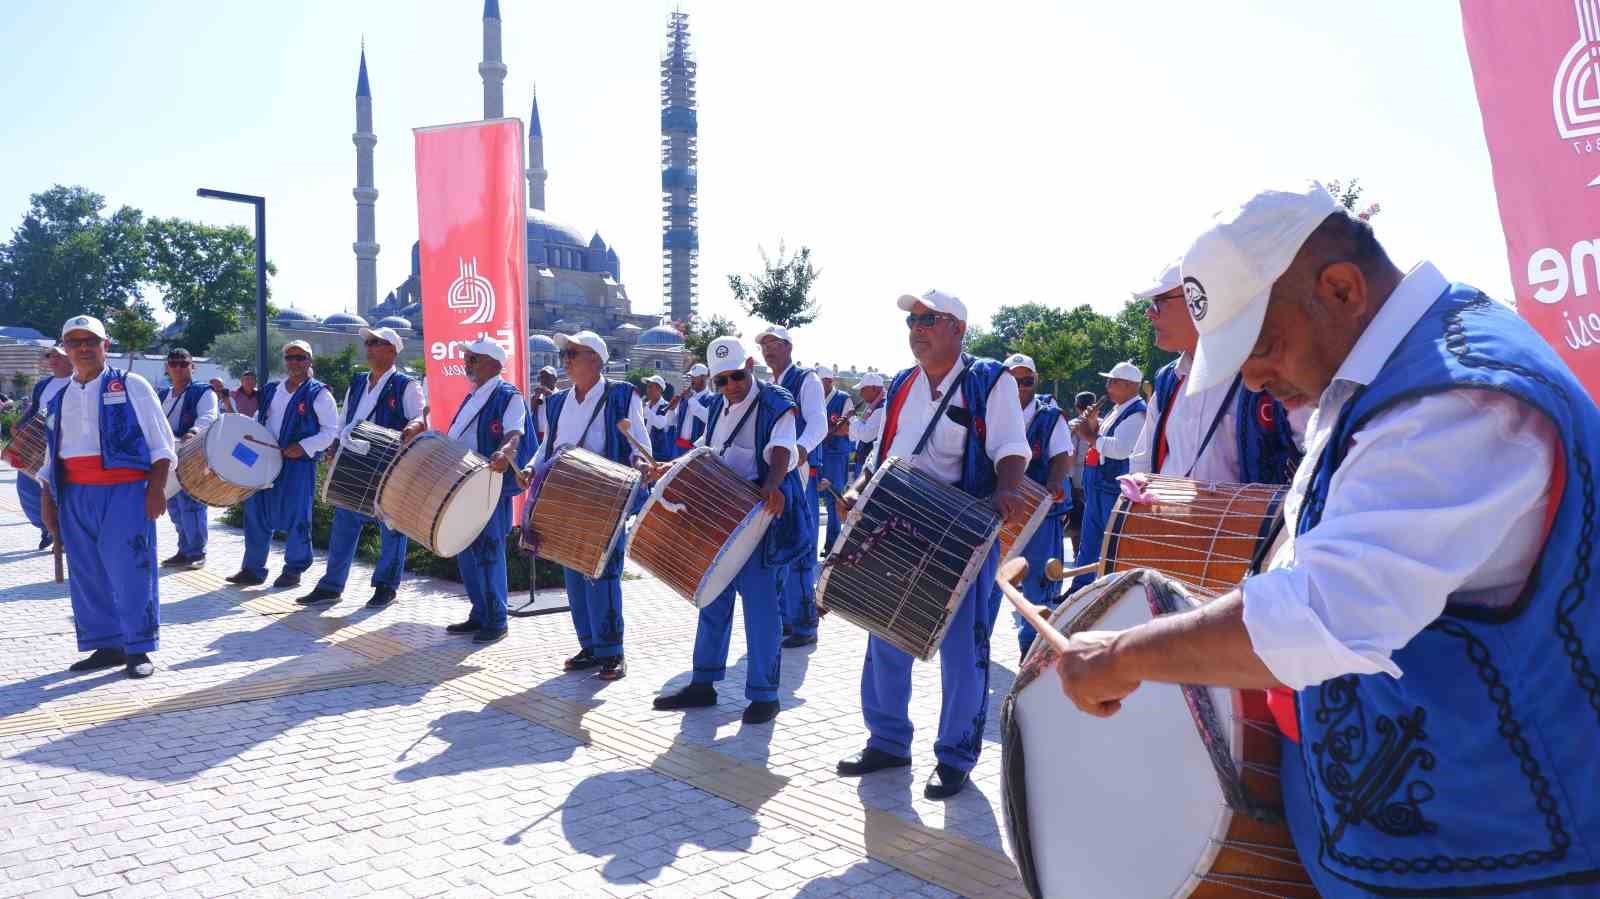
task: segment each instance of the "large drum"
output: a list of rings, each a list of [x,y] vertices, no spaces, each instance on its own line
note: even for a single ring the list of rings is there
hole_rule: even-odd
[[[1035,640],[1001,708],[1004,813],[1008,838],[1025,887],[1033,897],[1316,897],[1283,821],[1279,776],[1279,738],[1261,692],[1148,683],[1127,697],[1118,713],[1104,720],[1082,713],[1064,696],[1055,668],[1057,653],[1046,640]],[[1183,585],[1156,572],[1134,571],[1108,576],[1077,592],[1077,602],[1054,611],[1050,622],[1064,634],[1130,627],[1193,605]]]
[[[282,457],[277,441],[268,429],[250,416],[225,412],[204,430],[178,446],[175,470],[167,477],[166,490],[169,499],[176,495],[180,487],[193,498],[209,506],[222,507],[236,505],[255,493],[272,485],[281,471]]]
[[[625,529],[626,520],[641,488],[641,474],[635,469],[612,461],[587,450],[569,445],[555,451],[554,455],[535,469],[519,545],[533,553],[591,578],[600,578]]]
[[[998,535],[1000,562],[1003,563],[1022,554],[1029,542],[1052,508],[1053,499],[1045,487],[1025,476],[1019,480],[1017,491],[1023,501],[1023,508],[1019,514],[1002,522]],[[1052,557],[1059,555],[1061,549],[1057,548]]]
[[[925,662],[933,656],[996,539],[1000,521],[988,503],[931,477],[905,459],[892,458],[877,471],[846,518],[836,546],[825,562],[817,587],[818,604]]]
[[[764,509],[761,492],[748,480],[740,476],[710,447],[697,447],[675,461],[655,485],[654,491],[641,511],[628,540],[626,555],[698,607],[709,605],[729,585],[759,546],[774,517]]]
[[[1282,502],[1288,487],[1275,485],[1204,482],[1169,476],[1152,476],[1143,491],[1153,502],[1137,504],[1124,495],[1117,499],[1104,532],[1100,568],[1101,575],[1141,568],[1153,569],[1178,580],[1197,596],[1215,597],[1234,589],[1261,564],[1282,527]]]
[[[466,549],[478,536],[493,515],[500,499],[504,474],[492,471],[487,460],[460,442],[438,432],[423,432],[401,449],[379,487],[377,507],[388,526],[405,534],[439,557],[454,557]]]
[[[48,454],[48,437],[44,415],[34,415],[24,424],[15,429],[11,440],[3,452],[4,459],[19,471],[37,478],[37,474],[45,465]]]
[[[383,479],[401,450],[401,432],[385,428],[368,421],[355,423],[341,438],[339,447],[323,485],[322,498],[324,502],[370,518],[378,517],[378,493]]]

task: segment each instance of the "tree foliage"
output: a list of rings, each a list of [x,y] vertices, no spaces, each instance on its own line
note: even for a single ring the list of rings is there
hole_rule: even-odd
[[[314,359],[314,377],[327,384],[336,400],[344,397],[358,368],[364,366],[364,354],[358,357],[356,349],[353,345],[347,345],[336,354]]]
[[[685,322],[673,322],[674,327],[683,335],[685,348],[691,360],[691,364],[705,361],[708,344],[719,337],[732,335],[738,336],[738,331],[734,323],[728,318],[715,314],[709,319],[691,318]]]
[[[245,370],[257,370],[255,325],[253,321],[246,321],[239,329],[218,337],[209,349],[213,360],[227,369],[232,376],[238,378]],[[264,383],[283,371],[281,355],[277,351],[286,341],[285,334],[269,324],[267,331],[269,372],[257,372],[259,382]]]
[[[255,250],[253,236],[243,227],[218,227],[176,218],[151,219],[146,224],[146,239],[149,256],[148,279],[162,294],[163,305],[183,324],[183,344],[198,356],[206,353],[216,338],[238,328],[243,315],[253,310],[255,291]]]
[[[10,240],[0,250],[0,321],[32,327],[46,334],[58,333],[65,318],[85,313],[105,319],[137,299],[146,268],[143,213],[126,205],[104,217],[105,198],[84,188],[57,185],[31,197],[29,209]]]
[[[780,241],[776,260],[769,257],[764,249],[758,248],[763,262],[763,273],[728,276],[729,286],[736,299],[748,314],[763,321],[789,328],[797,328],[814,321],[818,315],[817,301],[809,295],[821,272],[812,264],[810,248],[803,246],[792,256],[786,255],[785,245]]]
[[[145,351],[154,345],[159,331],[150,310],[141,302],[134,302],[112,314],[106,325],[108,335],[120,351],[131,356]]]
[[[1098,375],[1124,359],[1138,364],[1147,379],[1174,356],[1155,347],[1153,329],[1144,313],[1144,301],[1130,301],[1114,317],[1101,314],[1085,303],[1069,310],[1033,303],[1002,307],[992,317],[989,328],[973,327],[967,331],[967,352],[999,360],[1016,351],[1031,356],[1044,383],[1039,390],[1063,397],[1084,389],[1099,394],[1104,391],[1104,379]]]

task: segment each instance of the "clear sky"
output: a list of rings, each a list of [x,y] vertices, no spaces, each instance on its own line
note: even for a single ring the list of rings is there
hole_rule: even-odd
[[[810,245],[820,266],[821,319],[796,333],[799,360],[896,368],[910,360],[893,297],[937,286],[963,297],[979,323],[1001,305],[1032,301],[1113,309],[1184,247],[1211,213],[1275,178],[1359,178],[1384,209],[1374,223],[1399,265],[1432,258],[1448,276],[1508,297],[1510,284],[1484,139],[1455,1],[1346,0],[1338,5],[1246,0],[1111,2],[695,2],[684,3],[700,68],[701,314],[737,314],[725,277],[758,266],[757,246]],[[98,0],[11,0],[1,38],[0,234],[16,227],[30,195],[55,183],[80,184],[150,214],[249,225],[248,208],[194,198],[200,185],[267,195],[275,302],[326,314],[355,306],[353,100],[360,43],[365,35],[375,114],[379,298],[406,277],[416,221],[411,128],[481,118],[481,0],[179,0],[115,3]],[[549,212],[617,248],[635,312],[661,309],[658,68],[671,3],[502,0],[507,114],[524,118],[537,80],[545,138]]]

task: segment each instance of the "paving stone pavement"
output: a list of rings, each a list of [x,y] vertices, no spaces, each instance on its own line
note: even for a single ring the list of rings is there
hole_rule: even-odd
[[[134,683],[119,670],[71,676],[65,669],[76,657],[67,592],[15,502],[14,471],[0,472],[0,866],[0,896],[446,895],[623,896],[1021,896],[1001,831],[998,706],[1011,682],[1017,654],[1014,625],[1005,613],[992,638],[991,703],[983,755],[968,789],[947,804],[922,799],[940,698],[938,662],[916,665],[912,716],[917,728],[913,768],[852,781],[834,777],[833,765],[866,742],[857,696],[866,634],[845,622],[825,618],[818,647],[782,654],[782,712],[773,725],[742,726],[743,635],[736,615],[733,656],[717,707],[681,714],[652,711],[650,697],[688,681],[694,610],[653,578],[632,578],[623,584],[629,676],[613,684],[560,671],[576,644],[566,612],[513,620],[509,639],[480,650],[442,631],[468,608],[459,585],[408,575],[395,605],[380,611],[364,609],[371,567],[357,562],[342,602],[317,612],[293,605],[321,572],[320,554],[301,589],[237,588],[221,579],[239,568],[243,534],[213,520],[207,570],[162,573],[162,645],[154,678]],[[162,556],[177,544],[169,520],[157,525]]]

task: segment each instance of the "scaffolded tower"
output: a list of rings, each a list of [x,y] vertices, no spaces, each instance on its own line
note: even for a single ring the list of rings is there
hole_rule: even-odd
[[[674,11],[669,24],[667,50],[661,62],[663,237],[665,311],[673,321],[686,321],[697,311],[698,229],[697,200],[697,138],[696,65],[690,53],[687,14]]]

